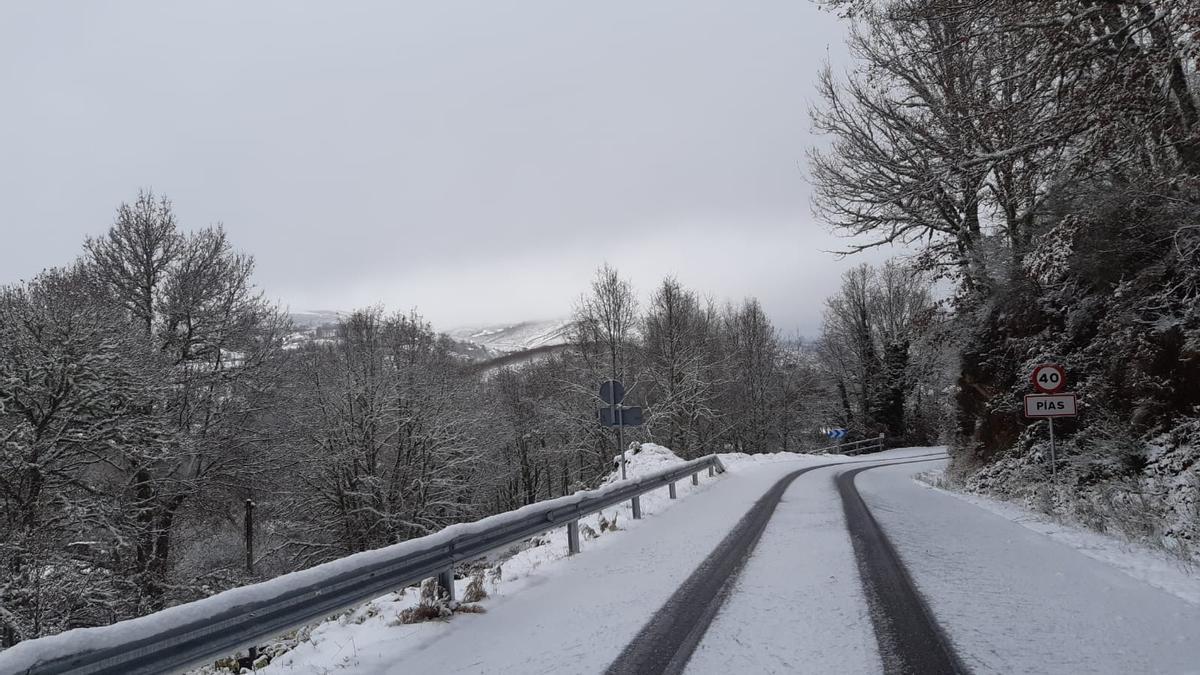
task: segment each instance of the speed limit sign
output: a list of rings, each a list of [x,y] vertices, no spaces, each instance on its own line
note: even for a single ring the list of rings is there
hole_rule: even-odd
[[[1041,392],[1049,394],[1054,393],[1062,389],[1066,385],[1065,376],[1065,372],[1063,368],[1056,364],[1043,364],[1035,367],[1031,378],[1033,386]]]

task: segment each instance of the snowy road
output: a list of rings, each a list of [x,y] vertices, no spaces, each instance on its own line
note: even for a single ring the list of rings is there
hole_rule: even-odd
[[[913,655],[894,653],[913,647],[880,630],[887,621],[873,600],[848,530],[847,512],[838,498],[837,482],[852,479],[866,507],[902,560],[933,621],[964,668],[974,673],[1200,673],[1200,607],[1149,585],[1031,529],[913,480],[912,476],[945,462],[895,462],[885,466],[844,465],[809,472],[789,489],[727,600],[688,665],[688,674],[743,672],[802,673],[953,672],[953,665],[906,662]],[[930,655],[939,648],[928,644],[915,652]],[[923,609],[913,608],[906,616],[916,620]]]
[[[684,672],[696,674],[941,672],[1006,673],[1200,673],[1200,606],[1158,589],[1113,566],[970,501],[914,482],[912,475],[945,465],[937,448],[909,448],[849,461],[810,457],[781,461],[759,455],[675,502],[647,500],[645,521],[627,523],[621,532],[584,543],[584,554],[529,571],[508,590],[487,601],[487,613],[395,629],[378,622],[330,630],[319,661],[309,660],[305,646],[270,667],[272,673],[363,672],[523,673]]]
[[[863,498],[902,556],[916,583],[967,667],[975,673],[1200,673],[1200,608],[1037,532],[943,492],[927,488],[911,480],[911,476],[930,467],[916,464],[873,469],[858,475],[857,483]]]
[[[818,464],[790,472],[779,479],[740,521],[627,646],[608,669],[608,675],[634,675],[642,673],[677,673],[682,671],[705,635],[712,619],[726,602],[747,559],[755,549],[765,528],[772,522],[778,505],[793,483],[806,474],[830,468],[828,464]],[[882,460],[876,458],[845,461],[839,458],[838,464],[873,466]],[[941,452],[925,452],[916,456],[926,458],[904,461],[928,461],[928,457],[945,457]]]
[[[687,673],[879,673],[884,668],[842,502],[834,481],[839,474],[886,461],[926,460],[915,467],[937,465],[928,461],[937,451],[924,448],[891,451],[872,455],[868,463],[855,462],[810,471],[791,485],[720,612],[700,643],[687,668]]]

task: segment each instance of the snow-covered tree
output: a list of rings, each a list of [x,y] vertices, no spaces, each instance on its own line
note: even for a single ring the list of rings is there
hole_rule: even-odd
[[[126,469],[170,450],[171,438],[156,415],[155,404],[164,387],[145,363],[154,363],[154,355],[116,302],[106,302],[105,292],[83,264],[68,269],[47,271],[29,283],[0,289],[0,570],[0,639],[4,644],[61,631],[71,627],[102,624],[136,615],[140,604],[136,587],[130,583],[129,574],[137,572],[132,544],[139,533],[137,523],[127,515],[133,500],[124,479]]]
[[[705,442],[705,430],[718,423],[715,402],[721,383],[713,377],[719,372],[718,334],[719,324],[716,311],[702,303],[695,293],[682,287],[674,278],[667,277],[658,288],[643,319],[642,336],[644,367],[644,381],[649,390],[647,394],[648,412],[646,423],[650,436],[685,457],[699,456],[712,451]]]

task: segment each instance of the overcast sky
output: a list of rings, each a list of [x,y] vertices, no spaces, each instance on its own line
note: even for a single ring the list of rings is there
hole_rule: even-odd
[[[812,219],[804,176],[804,151],[812,142],[807,114],[821,60],[844,63],[841,24],[807,0],[604,2],[163,2],[6,2],[0,5],[0,218],[0,283],[16,281],[74,258],[85,236],[105,231],[117,205],[145,186],[170,197],[185,229],[222,221],[236,246],[256,256],[258,285],[292,309],[348,309],[377,301],[397,310],[415,307],[439,327],[565,316],[598,265],[612,262],[646,295],[665,273],[720,299],[756,295],[784,333],[817,331],[822,299],[836,287],[840,273],[860,259],[839,260],[826,251],[845,245]]]

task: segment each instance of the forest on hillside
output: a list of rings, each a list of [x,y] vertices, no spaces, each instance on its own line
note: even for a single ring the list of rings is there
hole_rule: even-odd
[[[830,142],[809,157],[817,210],[829,226],[852,238],[854,251],[899,242],[916,250],[916,268],[938,276],[954,287],[943,342],[957,354],[951,404],[953,479],[969,488],[1017,498],[1048,512],[1165,547],[1187,557],[1200,545],[1200,69],[1200,7],[1192,0],[889,0],[828,0],[822,3],[849,22],[855,67],[848,74],[825,69],[812,123]],[[1047,422],[1024,419],[1022,403],[1035,364],[1061,363],[1079,400],[1079,417],[1058,422],[1057,484],[1053,483]]]
[[[222,226],[187,229],[178,223],[170,200],[144,192],[119,207],[109,230],[85,242],[78,260],[0,289],[0,564],[0,637],[4,645],[77,627],[108,624],[257,580],[438,531],[444,527],[598,485],[618,454],[617,438],[597,420],[599,382],[616,377],[645,411],[645,426],[628,430],[627,441],[654,440],[689,458],[715,452],[807,451],[827,444],[818,427],[844,424],[857,432],[927,443],[936,432],[928,420],[912,415],[914,391],[930,393],[945,383],[911,377],[925,348],[920,331],[939,317],[922,274],[898,265],[855,268],[830,306],[826,333],[816,346],[782,338],[756,299],[718,305],[668,277],[640,304],[638,292],[610,266],[602,267],[576,304],[566,346],[535,360],[478,364],[415,313],[388,313],[376,306],[345,315],[328,338],[299,345],[287,339],[293,328],[282,309],[267,302],[253,281],[254,257],[235,248]]]

